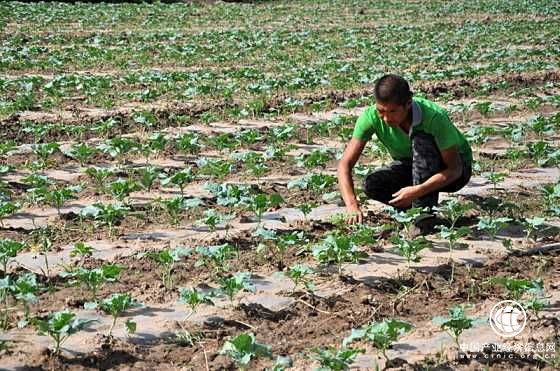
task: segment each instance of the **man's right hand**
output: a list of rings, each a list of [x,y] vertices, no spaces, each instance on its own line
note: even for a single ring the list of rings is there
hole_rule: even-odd
[[[354,187],[352,177],[352,170],[360,156],[367,142],[353,137],[350,142],[347,146],[337,167],[337,174],[340,192],[345,204],[349,215],[347,222],[349,224],[362,223],[363,215],[358,205],[354,192]]]
[[[357,206],[351,206],[347,208],[349,216],[347,220],[347,224],[362,224],[363,220],[363,215],[359,207]]]

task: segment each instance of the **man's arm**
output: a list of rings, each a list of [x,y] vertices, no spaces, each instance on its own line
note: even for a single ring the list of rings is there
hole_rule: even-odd
[[[367,142],[353,137],[345,149],[345,150],[341,159],[338,164],[337,170],[337,174],[341,195],[349,212],[356,214],[348,220],[348,224],[362,223],[363,216],[360,210],[354,191],[354,186],[352,176],[352,171],[354,166],[358,160]]]
[[[440,189],[452,183],[462,175],[462,162],[457,145],[441,152],[442,159],[445,165],[445,169],[435,174],[421,184],[413,186],[405,187],[393,194],[393,199],[389,203],[394,206],[399,207],[408,207],[415,200]]]

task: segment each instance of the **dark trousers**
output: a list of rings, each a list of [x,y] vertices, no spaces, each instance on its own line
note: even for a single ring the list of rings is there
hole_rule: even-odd
[[[412,160],[404,160],[394,161],[386,167],[377,169],[366,177],[364,185],[364,192],[370,198],[386,204],[395,197],[391,196],[403,187],[421,184],[435,174],[445,169],[445,166],[439,150],[432,135],[421,132],[413,134],[411,139],[412,145]],[[439,190],[426,195],[412,202],[412,207],[430,207],[437,206],[438,202],[439,192],[454,192],[459,190],[465,186],[470,179],[472,171],[470,163],[467,163],[461,154],[463,169],[461,177]]]

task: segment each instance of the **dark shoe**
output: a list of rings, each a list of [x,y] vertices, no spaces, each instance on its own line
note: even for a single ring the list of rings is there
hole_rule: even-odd
[[[426,215],[421,217],[415,222],[410,231],[410,238],[413,239],[419,236],[424,236],[432,234],[437,231],[436,226],[440,225],[444,225],[448,224],[446,221],[433,215]]]

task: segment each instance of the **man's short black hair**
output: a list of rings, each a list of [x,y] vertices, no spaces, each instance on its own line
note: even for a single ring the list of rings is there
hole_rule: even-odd
[[[405,105],[412,96],[412,94],[408,82],[400,76],[392,74],[386,74],[379,79],[375,84],[374,93],[376,100],[386,103],[391,103],[401,105]]]

